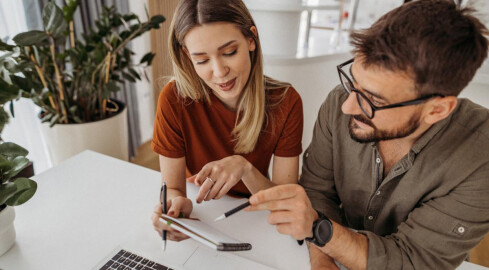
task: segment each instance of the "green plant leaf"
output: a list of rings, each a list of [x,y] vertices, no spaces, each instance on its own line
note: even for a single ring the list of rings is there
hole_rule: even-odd
[[[79,0],[69,0],[63,8],[64,17],[65,21],[69,22],[73,20],[73,16],[79,4]]]
[[[17,86],[6,83],[1,77],[0,80],[0,104],[2,104],[2,105],[15,99],[19,96],[19,92],[20,90]]]
[[[57,114],[55,116],[51,118],[50,123],[50,128],[52,128],[57,122],[60,117],[60,116],[61,115]]]
[[[13,39],[14,41],[17,45],[22,46],[40,45],[45,41],[47,40],[48,36],[44,31],[34,30],[26,32],[16,35]]]
[[[9,114],[5,111],[3,106],[0,106],[0,133],[2,132],[5,126],[9,121]]]
[[[160,15],[156,15],[152,17],[151,16],[150,22],[154,24],[158,24],[162,23],[167,19],[164,16]]]
[[[15,75],[11,75],[11,79],[13,84],[18,86],[21,89],[27,92],[30,92],[34,87],[33,88],[33,83],[31,80],[27,79],[24,77],[17,76]]]
[[[152,62],[154,57],[155,57],[155,54],[151,52],[150,52],[146,54],[141,58],[140,63],[142,63],[146,62],[148,66],[150,66]]]
[[[37,189],[37,183],[34,181],[30,179],[26,178],[17,178],[10,182],[15,184],[17,189],[13,196],[12,196],[5,202],[7,205],[14,206],[20,205],[24,203],[30,199],[35,193]]]
[[[133,77],[139,80],[141,80],[141,78],[139,74],[132,68],[130,68],[129,71]]]
[[[6,176],[7,178],[11,178],[17,175],[23,169],[29,164],[29,160],[26,158],[22,156],[16,156],[12,161],[13,166]]]
[[[15,46],[10,45],[6,43],[1,40],[0,41],[0,50],[5,51],[11,51]]]
[[[135,82],[137,81],[129,74],[124,72],[122,72],[123,77],[129,81],[134,83]]]
[[[62,10],[56,5],[54,1],[52,1],[45,5],[43,12],[43,24],[45,31],[51,34],[56,37],[60,35],[67,30],[67,24],[64,19],[64,15]]]
[[[28,152],[27,150],[20,146],[14,143],[10,142],[7,142],[0,144],[0,154],[7,157],[12,158],[14,158],[20,156],[24,157],[27,156]]]
[[[42,123],[50,121],[50,120],[53,116],[53,115],[52,113],[48,113],[44,115],[43,116],[41,119],[41,121]]]
[[[17,191],[17,186],[16,184],[11,182],[8,182],[1,185],[0,186],[0,205],[2,205],[6,203],[10,198],[14,196]]]
[[[10,101],[10,107],[9,105],[10,114],[13,116],[11,117],[15,117],[14,109],[14,105],[13,101]]]
[[[7,158],[2,155],[0,155],[0,171],[2,171],[6,172],[10,170],[13,166],[13,163],[8,160]],[[7,178],[4,179],[7,180]]]

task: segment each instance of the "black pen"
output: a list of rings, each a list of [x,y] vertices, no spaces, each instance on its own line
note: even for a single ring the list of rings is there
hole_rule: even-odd
[[[162,193],[162,198],[161,202],[162,206],[162,211],[165,215],[167,212],[167,189],[166,182],[163,182],[163,184],[161,188],[160,193]],[[162,232],[163,248],[165,252],[166,250],[166,230],[163,230]]]
[[[243,209],[249,206],[250,206],[250,202],[248,201],[226,212],[222,215],[215,219],[215,221],[218,221],[226,218]]]

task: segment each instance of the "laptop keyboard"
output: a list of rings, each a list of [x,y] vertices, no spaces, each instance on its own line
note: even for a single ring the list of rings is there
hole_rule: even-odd
[[[174,270],[170,268],[150,260],[138,255],[125,250],[121,249],[117,254],[108,261],[99,270]]]

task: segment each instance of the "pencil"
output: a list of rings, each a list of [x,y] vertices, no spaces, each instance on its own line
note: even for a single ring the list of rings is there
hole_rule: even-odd
[[[243,209],[249,206],[250,206],[250,202],[248,201],[226,212],[222,215],[216,218],[215,221],[218,221],[226,218]]]
[[[163,184],[161,188],[162,198],[162,202],[161,200],[162,206],[162,211],[165,215],[167,212],[167,189],[166,182],[163,182]],[[166,250],[166,230],[163,230],[162,232],[163,248],[165,252]]]

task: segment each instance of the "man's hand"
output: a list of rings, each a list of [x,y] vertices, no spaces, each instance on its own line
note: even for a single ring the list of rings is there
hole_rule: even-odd
[[[261,191],[250,197],[251,206],[246,209],[246,211],[270,210],[271,212],[268,218],[269,223],[276,226],[278,232],[283,234],[290,235],[296,239],[301,240],[307,237],[312,237],[312,227],[313,223],[318,217],[317,212],[313,209],[309,199],[304,189],[300,186],[296,184],[278,185],[277,186]]]

